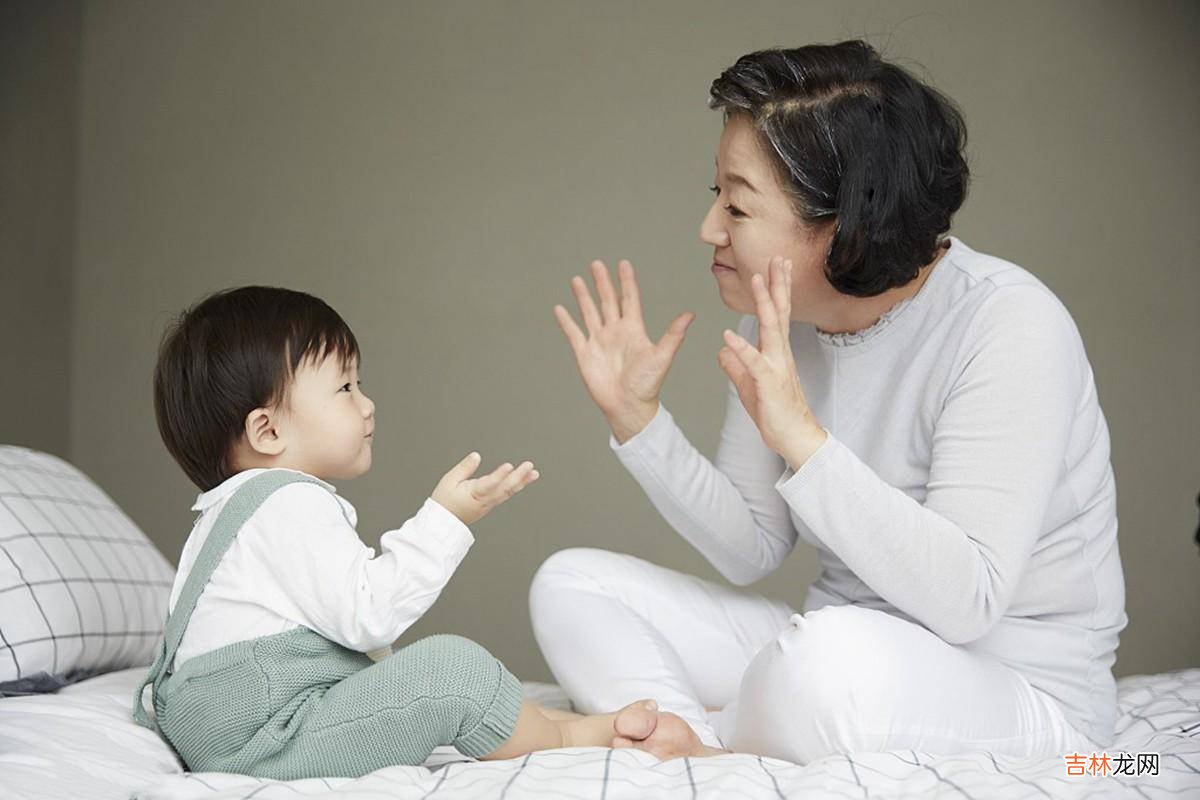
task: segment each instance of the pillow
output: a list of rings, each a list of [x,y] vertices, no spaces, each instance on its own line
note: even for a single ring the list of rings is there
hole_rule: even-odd
[[[0,445],[0,696],[48,691],[96,674],[150,663],[163,626],[174,570],[144,534],[99,487],[77,469],[57,457],[21,447]]]

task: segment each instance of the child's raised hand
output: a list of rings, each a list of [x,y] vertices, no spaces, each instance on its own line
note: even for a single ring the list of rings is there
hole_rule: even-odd
[[[472,452],[443,476],[430,497],[467,524],[475,522],[538,478],[539,474],[530,461],[526,461],[514,468],[511,463],[504,463],[488,474],[477,478],[472,477],[482,461],[478,452]]]

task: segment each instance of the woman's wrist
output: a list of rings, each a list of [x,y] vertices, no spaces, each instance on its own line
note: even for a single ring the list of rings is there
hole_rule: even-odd
[[[640,405],[607,417],[611,431],[618,444],[623,444],[641,432],[653,419],[657,413],[660,403],[656,400],[652,403]]]
[[[779,451],[793,471],[798,471],[819,448],[824,444],[828,437],[828,433],[813,419],[809,419],[790,436]]]

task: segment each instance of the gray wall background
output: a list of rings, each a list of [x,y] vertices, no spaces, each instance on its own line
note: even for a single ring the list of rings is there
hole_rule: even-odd
[[[708,83],[728,64],[752,49],[863,36],[958,100],[968,119],[974,186],[953,231],[974,247],[1023,264],[1061,296],[1082,330],[1112,434],[1130,621],[1116,663],[1120,675],[1200,664],[1200,560],[1192,543],[1200,478],[1200,341],[1197,219],[1200,7],[1192,3],[751,2],[547,3],[169,2],[9,3],[0,18],[0,370],[0,439],[62,452],[99,481],[173,560],[188,533],[195,490],[167,456],[154,428],[149,381],[159,336],[170,317],[208,291],[253,282],[287,285],[327,298],[353,326],[365,351],[364,380],[378,407],[375,468],[341,490],[360,508],[360,533],[369,544],[413,513],[447,467],[472,448],[489,464],[532,457],[544,475],[538,484],[475,526],[478,543],[434,609],[401,641],[443,630],[477,638],[528,680],[549,678],[529,628],[525,594],[537,565],[556,549],[583,545],[610,548],[720,580],[664,523],[608,450],[604,424],[583,389],[550,310],[591,258],[631,258],[640,271],[649,324],[655,333],[682,309],[699,313],[666,386],[665,401],[699,449],[712,453],[721,419],[723,376],[715,362],[721,330],[736,320],[717,297],[697,229],[706,206],[721,118],[705,108]],[[811,550],[801,550],[755,589],[799,604],[817,566]]]
[[[69,456],[70,370],[76,194],[76,144],[78,133],[81,16],[78,3],[56,1],[43,4],[0,2],[0,376],[0,443],[26,443],[61,456]]]

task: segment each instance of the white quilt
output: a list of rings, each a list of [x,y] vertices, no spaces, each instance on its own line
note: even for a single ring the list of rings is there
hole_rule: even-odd
[[[639,751],[583,748],[544,752],[506,762],[469,762],[449,748],[437,752],[425,767],[389,767],[358,779],[337,778],[276,782],[222,773],[185,773],[167,745],[153,733],[135,725],[129,717],[133,688],[146,672],[142,667],[101,676],[66,688],[56,694],[0,699],[0,797],[79,800],[88,798],[199,799],[208,800],[312,797],[355,798],[512,798],[621,800],[627,798],[778,798],[797,796],[839,798],[953,797],[958,798],[1200,798],[1200,668],[1120,680],[1118,739],[1107,756],[1157,753],[1158,774],[1107,775],[1087,757],[1079,767],[1069,767],[1065,757],[1028,762],[997,758],[983,752],[947,758],[908,751],[833,756],[805,766],[740,754],[704,759],[681,759],[661,763]],[[562,696],[554,687],[527,683],[527,691],[542,703],[561,704]]]

